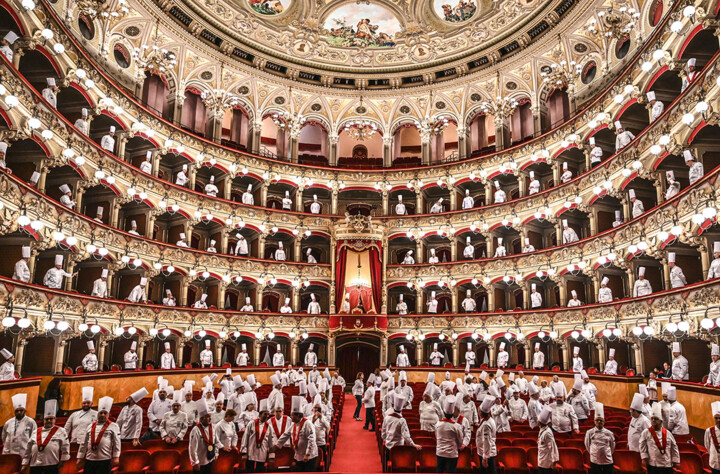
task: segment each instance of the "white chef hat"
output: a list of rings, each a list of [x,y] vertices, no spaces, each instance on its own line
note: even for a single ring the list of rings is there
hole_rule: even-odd
[[[499,181],[495,180],[494,183],[495,187],[499,189],[500,188],[500,184]]]
[[[609,283],[609,278],[607,277],[603,277],[602,281],[601,282],[602,285],[607,285],[608,281]]]
[[[656,95],[654,91],[648,91],[646,94],[648,101],[652,101],[656,100]]]
[[[63,259],[64,259],[63,255],[59,254],[57,255],[55,255],[54,263],[57,267],[57,265],[62,265],[63,263]]]
[[[60,191],[64,194],[70,193],[71,192],[70,187],[66,184],[64,184],[59,187]]]
[[[290,303],[290,299],[291,298],[287,297],[285,299],[285,304],[289,304]]]
[[[246,378],[247,382],[252,386],[254,387],[257,384],[256,379],[254,374],[249,374]]]
[[[604,411],[604,406],[602,403],[596,402],[594,404],[594,409],[595,413],[594,418],[597,419],[603,419],[605,418]]]
[[[622,125],[620,121],[615,121],[614,124],[616,129],[621,129],[623,128]]]
[[[49,77],[50,78],[46,78],[47,85],[50,87],[54,87],[56,86],[56,82],[55,78]]]
[[[629,191],[629,195],[630,199],[636,198],[636,194],[634,189],[630,189]]]
[[[211,346],[211,341],[209,339],[205,339],[204,343],[206,348],[207,348]]]
[[[31,254],[31,250],[30,246],[23,246],[21,250],[22,258],[30,258]]]
[[[666,172],[666,177],[668,181],[673,181],[675,177],[674,176],[674,171],[670,170],[669,170],[667,171]]]
[[[104,213],[104,207],[102,206],[97,206],[96,212],[96,216],[102,216]]]
[[[610,357],[614,357],[615,355],[616,350],[614,348],[610,348],[609,351],[609,355]]]
[[[622,211],[620,210],[615,210],[615,217],[618,221],[619,220],[622,218]]]
[[[588,142],[591,146],[594,146],[595,144],[595,138],[593,137],[589,137]]]
[[[681,347],[679,342],[673,342],[672,345],[672,352],[675,353],[681,353]]]
[[[2,141],[0,141],[0,153],[4,153],[7,151],[8,145],[6,142]]]
[[[574,346],[574,347],[573,351],[574,355],[578,355],[580,351],[580,347],[578,346]]]
[[[539,412],[538,418],[538,422],[544,425],[550,424],[550,423],[552,419],[552,415],[553,411],[551,406],[547,405],[545,405],[540,413]]]
[[[211,239],[210,241],[210,245],[213,246],[216,244],[216,240]]]
[[[399,373],[398,377],[398,381],[406,381],[407,383],[407,375],[406,371],[402,370]]]
[[[436,352],[438,348],[438,343],[435,343],[433,344],[433,348]]]
[[[651,407],[651,412],[650,414],[651,418],[656,418],[662,420],[663,416],[662,415],[662,409],[660,403],[654,403]]]
[[[577,298],[577,294],[576,290],[571,290],[571,294],[573,298]]]
[[[696,58],[691,58],[687,61],[687,65],[689,66],[693,66],[693,68],[696,64]]]
[[[531,396],[536,394],[539,393],[539,390],[536,384],[534,383],[530,383],[528,386],[528,394]]]
[[[109,131],[114,133],[116,131],[116,127],[114,126],[110,126],[109,129]]]
[[[404,299],[404,297],[402,293],[399,295],[399,301],[403,301]]]
[[[555,397],[564,397],[565,395],[565,387],[563,381],[552,385],[553,393]]]
[[[281,345],[279,344],[276,345],[276,350],[279,351],[281,351]]]
[[[210,181],[211,183],[215,181],[215,179],[214,175],[211,175],[210,177]]]
[[[515,373],[513,373],[511,372],[508,377],[508,379],[510,382],[514,382],[515,378]]]
[[[718,344],[712,343],[711,346],[711,356],[720,356],[720,347]]]
[[[638,273],[640,276],[644,276],[645,274],[645,267],[639,267],[638,269]]]
[[[676,261],[676,256],[675,252],[669,252],[668,255],[668,263],[675,263]]]
[[[108,269],[102,269],[101,274],[101,278],[107,278],[108,276]]]
[[[431,297],[433,300],[436,296],[436,292],[435,291],[431,291]]]
[[[207,298],[208,295],[205,293],[204,292],[201,296],[201,301],[205,302]]]
[[[305,380],[300,380],[298,384],[298,393],[301,395],[306,395],[307,393],[307,384]]]
[[[671,386],[667,393],[668,400],[671,401],[676,401],[677,399],[676,387],[672,386]]]
[[[183,164],[182,169],[183,171],[187,171],[188,167],[187,164]]]
[[[692,161],[695,159],[691,151],[692,150],[684,150],[683,152],[684,160],[685,162]]]
[[[502,237],[498,237],[497,240],[498,245],[502,245],[503,241],[503,238]]]
[[[251,299],[249,296],[245,298],[245,300],[246,304],[250,304],[251,300]]]
[[[579,374],[575,374],[574,383],[572,389],[574,390],[581,391],[582,389],[583,384],[581,376]]]
[[[147,283],[147,279],[146,277],[142,277],[140,281],[140,286],[145,286]]]
[[[537,288],[536,283],[532,283],[531,286],[531,290],[536,290]]]
[[[277,374],[274,374],[270,376],[271,384],[274,386],[281,384],[280,378]]]
[[[442,203],[444,200],[445,199],[441,197],[438,199],[438,203]]]
[[[186,234],[184,233],[180,233],[180,239],[183,240],[186,238]]]
[[[132,394],[130,396],[133,400],[136,404],[137,403],[148,395],[149,393],[147,389],[143,387]],[[182,398],[182,394],[178,399]]]
[[[93,401],[94,391],[94,387],[90,386],[86,386],[81,389],[82,402],[86,402],[87,401],[91,402]]]
[[[529,173],[530,178],[533,179],[534,179],[535,175],[534,171],[531,170]]]
[[[435,255],[436,252],[434,248],[430,249],[432,255]]]
[[[495,403],[496,399],[496,397],[492,396],[494,395],[486,394],[480,406],[480,411],[485,414],[490,413],[490,412],[492,408]]]
[[[540,342],[536,342],[535,345],[535,349],[540,349],[541,347],[541,346]]]
[[[36,184],[39,180],[40,176],[41,176],[39,172],[35,171],[31,174],[30,183],[34,183]]]
[[[56,417],[57,407],[57,400],[55,399],[50,399],[45,401],[44,408],[44,418],[52,417]]]
[[[100,397],[98,404],[98,412],[105,412],[110,413],[114,401],[112,397],[106,396],[101,398]]]
[[[720,416],[720,401],[715,401],[711,403],[711,409],[713,417],[718,416]]]
[[[165,343],[164,341],[164,348],[166,349],[170,349],[171,347],[171,346],[170,342],[166,341]]]
[[[499,346],[500,349],[504,349],[506,347],[506,343],[505,342],[501,342]],[[502,375],[502,371],[498,371],[500,372],[500,375]]]
[[[580,373],[582,379],[589,379],[589,377],[587,372],[584,368]]]
[[[525,245],[530,245],[530,240],[529,238],[525,238]]]
[[[291,413],[301,413],[302,411],[302,407],[305,402],[305,401],[304,397],[298,396],[292,396],[291,403]]]
[[[649,393],[646,384],[639,384],[638,387],[638,393],[644,397],[649,397]]]
[[[25,393],[17,393],[11,397],[13,405],[13,409],[16,410],[20,408],[25,409],[27,404],[27,394]]]
[[[567,170],[568,168],[568,164],[567,162],[563,162],[563,170]]]
[[[14,44],[14,42],[20,37],[13,31],[9,31],[4,37],[3,39],[7,41],[10,45]]]
[[[249,184],[247,188],[247,192],[248,192],[252,191],[253,185],[251,184]]]
[[[563,227],[568,227],[568,221],[565,219],[563,219],[562,222]]]
[[[312,344],[309,344],[309,348],[307,349],[311,350],[314,350],[314,344],[310,343]]]
[[[457,401],[456,397],[452,395],[447,395],[443,403],[443,412],[447,414],[451,414],[454,413]]]
[[[394,411],[399,412],[401,412],[406,403],[407,399],[404,395],[395,395],[393,399],[393,407]]]
[[[399,349],[402,351],[403,351],[405,350],[404,345],[400,344],[402,345],[399,345]]]
[[[206,402],[204,397],[201,397],[196,403],[196,408],[198,417],[202,417],[209,414],[209,410]]]
[[[88,340],[86,343],[88,350],[94,350],[95,348],[94,341],[92,340]]]
[[[316,200],[318,199],[317,194],[313,194],[313,199]]]
[[[644,407],[644,401],[645,397],[642,393],[637,393],[633,395],[633,398],[630,405],[630,409],[635,410],[641,413]]]

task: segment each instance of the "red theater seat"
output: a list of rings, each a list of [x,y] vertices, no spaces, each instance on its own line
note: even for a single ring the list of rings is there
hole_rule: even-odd
[[[193,474],[193,469],[192,465],[190,461],[189,454],[187,449],[180,452],[180,467],[177,474]]]
[[[416,470],[417,454],[417,450],[412,446],[395,446],[390,451],[389,459],[387,465],[388,472],[413,472]]]
[[[516,439],[512,441],[512,447],[517,447],[522,448],[526,450],[532,448],[537,448],[537,440],[522,438],[518,439]]]
[[[576,448],[567,448],[563,447],[558,449],[559,453],[559,463],[561,471],[565,474],[586,474],[586,471],[582,451]]]
[[[239,466],[237,460],[238,456],[236,451],[232,451],[228,452],[227,451],[219,450],[219,453],[212,465],[212,474],[226,474],[236,472]]]
[[[145,450],[132,450],[130,451],[122,452],[120,456],[119,465],[111,470],[113,471],[111,472],[128,474],[145,473],[149,469],[150,461],[150,453]]]
[[[697,453],[685,452],[680,452],[680,465],[679,469],[674,469],[675,473],[688,474],[704,474],[704,468],[701,456]]]
[[[0,457],[0,472],[5,473],[11,474],[20,473],[22,466],[22,456],[15,454],[2,454]]]
[[[294,452],[293,448],[286,446],[277,451],[275,456],[274,465],[276,469],[290,469],[294,461]]]
[[[147,473],[176,473],[180,468],[180,452],[173,450],[160,450],[152,453],[150,457],[150,467]]]
[[[637,452],[626,450],[620,450],[616,449],[614,453],[614,468],[616,473],[621,474],[626,473],[628,474],[642,472],[643,470],[642,461],[639,453]]]
[[[435,473],[437,468],[436,461],[435,447],[427,447],[423,446],[423,447],[419,454],[419,472],[426,473]]]
[[[526,450],[520,447],[507,447],[498,451],[498,456],[497,458],[498,466],[503,474],[521,474],[528,473]]]

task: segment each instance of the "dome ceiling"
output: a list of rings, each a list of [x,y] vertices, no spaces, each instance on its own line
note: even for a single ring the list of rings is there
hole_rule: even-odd
[[[497,47],[506,48],[508,53],[518,50],[543,33],[551,29],[576,1],[572,0],[286,0],[184,0],[184,5],[210,27],[243,45],[252,53],[257,52],[277,58],[281,67],[293,64],[329,71],[368,73],[405,71],[438,66],[473,56],[477,57],[487,49],[492,57],[487,61],[498,59]]]

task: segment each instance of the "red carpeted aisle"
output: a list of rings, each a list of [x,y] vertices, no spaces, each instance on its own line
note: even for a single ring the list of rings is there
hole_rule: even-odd
[[[364,408],[362,409],[361,416],[363,422],[355,421],[353,416],[356,405],[356,400],[352,395],[346,394],[343,414],[338,437],[330,468],[330,472],[345,473],[357,472],[370,473],[382,473],[382,465],[374,432],[370,432],[362,429],[364,424]]]

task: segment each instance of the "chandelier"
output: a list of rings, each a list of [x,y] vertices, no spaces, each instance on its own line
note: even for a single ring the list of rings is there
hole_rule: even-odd
[[[346,123],[343,132],[348,134],[353,139],[360,141],[373,137],[378,132],[377,126],[372,122],[365,120],[359,120]]]
[[[640,18],[640,13],[633,8],[629,8],[625,7],[617,8],[610,6],[604,11],[598,12],[599,22],[593,18],[587,28],[588,32],[594,35],[600,35],[606,38],[611,38],[618,39],[626,37],[634,28],[638,19]]]
[[[148,71],[152,73],[162,74],[167,71],[175,68],[177,64],[176,55],[166,49],[159,46],[159,22],[157,22],[154,35],[150,45],[143,44],[139,47],[134,48],[131,56],[138,66],[138,71]]]
[[[110,1],[100,0],[78,0],[77,4],[79,11],[91,21],[97,19],[104,21],[117,21],[126,16],[129,12],[126,0],[119,0],[114,3]]]
[[[201,98],[204,104],[207,108],[217,112],[226,109],[230,109],[235,107],[241,103],[239,96],[229,91],[222,89],[215,89],[208,91],[203,91],[201,94]]]
[[[561,88],[566,87],[574,82],[580,75],[582,71],[582,66],[575,61],[568,62],[563,59],[560,63],[550,64],[550,71],[545,71],[541,72],[541,77],[543,77],[543,84],[548,84],[555,88]]]
[[[493,115],[496,119],[508,117],[512,114],[519,104],[515,98],[498,96],[495,100],[481,103],[480,108],[481,111],[487,114]]]
[[[307,118],[302,115],[295,112],[291,114],[283,111],[281,111],[272,115],[272,120],[278,128],[287,130],[291,135],[293,137],[298,137],[301,129],[307,120]]]
[[[421,135],[437,135],[442,134],[449,124],[449,119],[441,115],[436,115],[432,117],[426,117],[421,121],[415,121],[415,124],[419,131]]]

